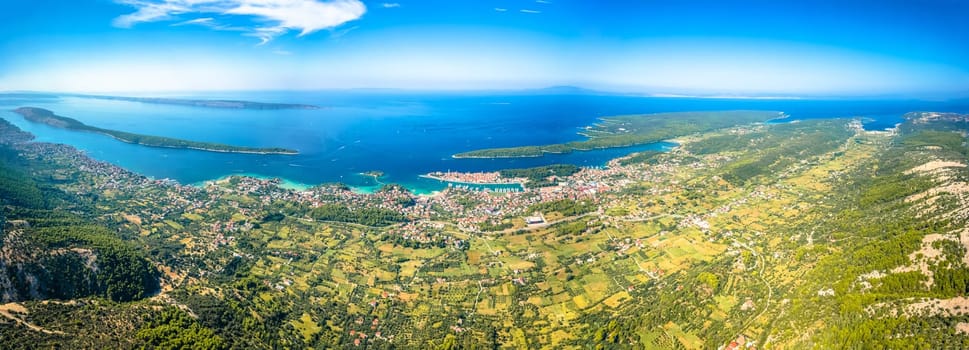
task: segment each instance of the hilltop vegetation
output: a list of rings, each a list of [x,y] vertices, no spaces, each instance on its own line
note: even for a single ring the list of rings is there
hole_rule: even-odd
[[[96,296],[116,301],[129,301],[143,298],[158,289],[157,273],[144,254],[103,227],[94,224],[70,212],[85,209],[76,198],[44,184],[39,184],[27,175],[34,168],[30,163],[15,157],[16,152],[0,144],[0,205],[4,206],[0,214],[0,221],[5,227],[0,238],[0,273],[0,301],[5,302],[38,299],[69,299]]]

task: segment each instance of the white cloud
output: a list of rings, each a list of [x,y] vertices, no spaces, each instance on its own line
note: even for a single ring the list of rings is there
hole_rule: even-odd
[[[398,8],[402,6],[398,3],[382,3],[382,7],[385,8]]]
[[[543,4],[551,4],[551,2],[546,0],[537,0],[534,2],[538,3]]]
[[[174,26],[197,25],[208,26],[212,26],[214,22],[214,18],[210,17],[206,17],[202,18],[199,18],[185,21],[173,24],[171,25]]]
[[[251,25],[242,27],[217,24],[216,18],[206,17],[176,23],[176,25],[203,25],[219,30],[238,30],[247,31],[246,35],[257,37],[264,43],[291,30],[298,30],[300,37],[320,30],[334,28],[363,16],[367,7],[359,0],[330,0],[326,1],[316,0],[115,0],[115,2],[137,8],[135,12],[114,18],[113,24],[118,27],[129,28],[139,23],[172,20],[182,15],[207,14],[242,16],[254,18]]]
[[[253,30],[246,27],[232,26],[224,24],[217,22],[214,18],[210,17],[204,17],[171,24],[173,27],[194,25],[199,26],[206,27],[215,30],[222,31],[226,31],[249,32]]]
[[[113,24],[118,27],[127,28],[132,27],[135,23],[170,19],[170,13],[179,13],[184,12],[185,8],[175,3],[163,2],[165,3],[154,3],[132,0],[122,0],[117,2],[138,8],[136,12],[118,17],[113,20]]]
[[[525,9],[521,9],[520,12],[524,13],[533,14],[537,14],[541,13],[541,11]]]
[[[505,12],[508,10],[505,8],[494,8],[495,11],[500,12]]]
[[[265,44],[273,39],[278,36],[283,34],[287,32],[287,29],[277,26],[272,27],[261,27],[255,28],[250,32],[243,35],[255,37],[260,39],[260,45]]]

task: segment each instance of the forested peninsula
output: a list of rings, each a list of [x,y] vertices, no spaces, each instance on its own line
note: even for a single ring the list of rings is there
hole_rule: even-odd
[[[152,147],[158,147],[182,149],[189,149],[214,152],[260,154],[280,154],[291,155],[298,154],[298,151],[289,149],[273,147],[267,148],[237,146],[215,143],[192,141],[159,136],[145,135],[95,127],[87,125],[75,119],[57,115],[53,111],[35,107],[23,107],[13,110],[30,122],[41,123],[54,127],[71,130],[91,132],[107,135],[123,142]]]
[[[452,158],[498,158],[539,157],[547,153],[563,154],[578,151],[633,146],[662,141],[668,139],[732,126],[764,121],[782,116],[781,112],[769,111],[733,110],[735,111],[711,111],[664,113],[618,116],[602,118],[600,123],[587,127],[581,134],[589,138],[585,140],[557,144],[481,149],[455,154]]]

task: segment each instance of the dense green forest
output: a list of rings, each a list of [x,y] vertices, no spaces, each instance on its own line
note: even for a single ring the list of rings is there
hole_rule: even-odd
[[[117,301],[128,301],[144,298],[158,289],[157,272],[143,253],[122,240],[109,230],[61,208],[65,206],[76,206],[77,201],[67,194],[31,179],[27,171],[32,167],[27,162],[15,157],[16,151],[0,144],[0,203],[3,207],[0,218],[5,227],[0,242],[5,248],[0,279],[11,288],[4,293],[3,301],[12,301],[34,299],[71,299],[90,296],[98,296]]]

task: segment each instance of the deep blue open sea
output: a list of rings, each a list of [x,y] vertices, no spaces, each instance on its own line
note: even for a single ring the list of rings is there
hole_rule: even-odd
[[[562,163],[599,167],[610,159],[636,151],[669,147],[667,143],[530,158],[498,159],[453,159],[451,155],[473,149],[556,143],[583,139],[577,132],[601,117],[612,115],[703,110],[754,109],[782,111],[797,119],[864,116],[867,129],[882,129],[894,126],[907,111],[969,112],[969,101],[945,102],[881,100],[854,101],[693,99],[571,94],[451,93],[417,93],[366,91],[320,92],[277,92],[209,93],[202,95],[170,95],[166,97],[235,99],[268,102],[314,104],[325,108],[317,110],[249,110],[221,109],[88,99],[75,97],[46,97],[0,96],[0,116],[36,136],[39,141],[70,144],[97,158],[154,178],[170,178],[185,183],[197,183],[237,173],[282,178],[294,183],[311,185],[327,182],[342,182],[365,191],[378,185],[373,179],[358,173],[374,170],[384,171],[383,183],[400,183],[419,193],[442,189],[446,184],[418,177],[432,171],[484,171]],[[250,155],[156,148],[126,144],[103,135],[63,130],[28,122],[10,110],[23,106],[41,107],[94,126],[137,133],[244,146],[292,148],[300,151],[300,155]]]

